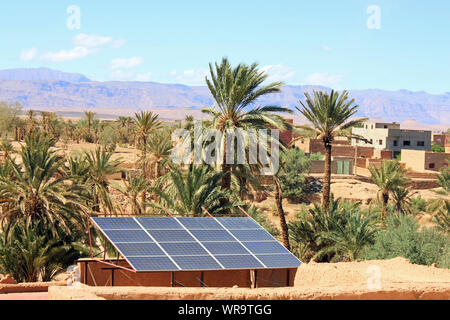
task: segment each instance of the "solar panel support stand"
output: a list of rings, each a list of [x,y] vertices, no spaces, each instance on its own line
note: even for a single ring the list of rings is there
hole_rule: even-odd
[[[174,287],[174,279],[175,281],[174,276],[174,272],[171,272],[171,287]]]
[[[252,278],[253,282],[252,280],[253,284],[252,282],[252,288],[257,288],[257,270],[253,269],[251,270],[252,274]]]

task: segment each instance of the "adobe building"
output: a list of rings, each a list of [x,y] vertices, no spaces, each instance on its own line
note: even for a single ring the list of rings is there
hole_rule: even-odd
[[[400,154],[403,149],[429,151],[431,150],[431,131],[421,130],[409,130],[401,129],[399,124],[394,122],[392,123],[374,122],[368,121],[363,124],[363,127],[352,129],[352,133],[363,137],[369,141],[365,141],[358,139],[352,139],[352,145],[363,147],[364,146],[372,146],[378,150],[388,150],[393,151],[394,157],[399,154]]]
[[[404,163],[405,167],[406,168],[416,172],[420,172],[423,173],[432,171],[437,172],[443,168],[448,166],[448,161],[450,161],[450,153],[435,152],[431,152],[419,150],[407,150],[405,149],[401,151],[401,162]]]
[[[433,135],[432,133],[432,144],[435,145],[442,146],[440,147],[445,147],[446,139],[446,135],[443,133],[438,134],[434,133]]]

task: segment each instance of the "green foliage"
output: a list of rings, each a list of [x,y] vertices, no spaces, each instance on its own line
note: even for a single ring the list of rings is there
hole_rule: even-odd
[[[387,225],[386,229],[381,231],[377,234],[373,246],[367,248],[360,256],[360,258],[367,259],[390,259],[400,256],[408,259],[415,264],[430,265],[435,262],[439,267],[450,268],[449,260],[450,250],[450,238],[434,229],[426,228],[419,230],[419,226],[414,217],[402,215],[398,216],[393,215],[387,219]]]
[[[276,226],[268,219],[262,210],[253,205],[250,206],[246,205],[244,206],[243,207],[245,211],[256,221],[266,230],[272,235],[276,237],[277,236],[279,236],[280,232]]]
[[[4,136],[11,132],[14,128],[14,126],[19,119],[22,112],[22,106],[16,102],[12,104],[2,101],[0,103],[0,136]]]
[[[439,152],[441,153],[445,152],[445,148],[441,146],[437,145],[432,145],[431,147],[431,151],[434,152]]]
[[[103,146],[107,152],[114,152],[116,148],[119,138],[118,134],[117,133],[117,129],[110,125],[107,125],[100,134],[99,140],[99,144]]]
[[[310,160],[303,151],[295,148],[284,150],[281,154],[281,168],[278,174],[283,197],[292,200],[299,201],[303,196],[307,187],[306,182],[306,175],[309,171],[310,165]]]
[[[445,167],[441,170],[440,174],[437,175],[438,179],[438,183],[446,192],[450,192],[450,170],[447,168],[449,167]]]
[[[322,154],[319,152],[315,153],[310,154],[310,156],[309,157],[311,161],[314,160],[323,160],[324,158],[323,154]]]
[[[442,207],[439,208],[436,214],[433,218],[434,220],[437,224],[439,229],[449,235],[450,231],[450,201],[445,201]]]
[[[329,211],[317,205],[307,211],[302,211],[297,214],[297,220],[289,223],[289,228],[290,238],[293,244],[294,252],[298,253],[295,248],[300,249],[303,259],[308,260],[313,259],[320,262],[351,260],[355,259],[362,250],[373,242],[376,229],[374,225],[376,221],[373,215],[364,216],[361,211],[357,203],[341,202],[340,199],[331,201]]]
[[[205,215],[203,207],[211,214],[222,214],[236,205],[233,201],[227,201],[225,204],[222,199],[231,199],[230,191],[221,189],[219,185],[219,180],[223,177],[223,173],[215,171],[207,166],[201,166],[191,165],[185,174],[179,168],[172,166],[171,170],[166,176],[162,177],[160,186],[156,186],[153,190],[160,198],[160,204],[149,204],[152,206],[161,209],[164,213],[164,208],[168,208],[176,214],[186,216],[201,216]]]
[[[426,212],[427,208],[427,201],[424,199],[419,195],[416,197],[410,199],[412,213],[416,213],[415,214],[422,212]]]
[[[75,260],[83,256],[83,252],[76,249],[75,243],[68,243],[62,240],[49,238],[48,232],[41,223],[33,223],[29,224],[21,223],[15,225],[10,238],[6,237],[6,229],[0,239],[0,273],[7,274],[11,274],[13,278],[20,282],[50,281],[59,273],[65,271],[67,267],[73,264]]]

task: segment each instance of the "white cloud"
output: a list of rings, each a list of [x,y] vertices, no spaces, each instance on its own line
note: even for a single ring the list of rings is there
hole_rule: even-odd
[[[101,47],[107,45],[113,48],[117,48],[122,47],[125,43],[125,39],[114,39],[111,37],[101,36],[92,34],[88,34],[80,33],[73,38],[73,42],[75,46],[87,47],[90,48]]]
[[[146,72],[148,73],[138,74],[137,74],[135,78],[137,82],[138,81],[146,82],[150,81],[152,75],[151,72]]]
[[[332,74],[316,72],[307,76],[304,81],[308,84],[315,85],[319,85],[331,87],[338,89],[339,89],[341,81],[343,80],[344,76],[342,75],[332,75]]]
[[[32,48],[30,49],[24,50],[22,51],[20,56],[20,60],[25,61],[29,61],[34,60],[37,55],[38,51],[36,48]]]
[[[131,57],[133,58],[123,59],[119,58],[111,61],[111,69],[127,69],[132,68],[138,66],[142,64],[144,60],[140,57]]]
[[[289,67],[282,64],[277,64],[279,65],[269,65],[265,66],[260,69],[261,71],[265,71],[267,73],[268,77],[266,81],[271,82],[286,81],[294,76],[296,73],[293,69]]]
[[[200,69],[195,69],[185,70],[181,72],[177,72],[175,69],[170,72],[170,76],[178,83],[188,85],[204,85],[205,83],[205,76],[208,75],[208,70],[204,68],[198,68]]]
[[[88,55],[96,53],[98,51],[95,49],[90,49],[86,47],[80,46],[78,46],[70,50],[61,50],[57,52],[48,52],[42,55],[40,59],[53,62],[59,62],[70,61],[88,56]]]
[[[110,73],[110,77],[112,80],[119,81],[137,81],[146,82],[150,81],[152,75],[151,72],[143,73],[136,73],[135,71],[129,70],[115,70]]]
[[[329,46],[325,45],[321,45],[321,49],[325,51],[331,51],[332,50]]]

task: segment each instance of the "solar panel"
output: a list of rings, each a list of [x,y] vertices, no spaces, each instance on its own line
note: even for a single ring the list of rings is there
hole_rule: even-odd
[[[276,254],[258,255],[256,256],[261,262],[265,264],[267,268],[288,268],[290,267],[295,268],[299,266],[300,264],[299,260],[293,255],[290,253],[286,253],[288,254]]]
[[[264,242],[243,242],[243,245],[247,248],[248,248],[251,253],[256,254],[275,254],[277,253],[281,254],[290,253],[282,244],[277,241],[266,241],[268,242],[262,241]]]
[[[222,224],[225,228],[229,230],[242,229],[261,229],[261,227],[255,220],[247,218],[239,218],[237,219],[233,217],[218,217],[220,218],[216,218],[218,222]]]
[[[168,217],[139,217],[135,219],[144,227],[142,228],[144,228],[148,230],[166,230],[179,229],[183,229],[183,228],[177,221],[172,218]]]
[[[138,271],[176,271],[181,270],[167,257],[128,257],[128,260],[133,267]]]
[[[201,218],[194,218],[183,217],[179,218],[175,218],[177,220],[186,227],[186,229],[192,230],[199,229],[206,229],[213,230],[218,229],[223,230],[223,227],[213,218],[207,218],[209,217]]]
[[[235,269],[250,268],[264,268],[264,267],[256,258],[251,255],[214,255],[225,268]]]
[[[248,252],[240,243],[236,242],[203,242],[203,245],[213,254],[248,254]]]
[[[173,258],[178,265],[184,270],[214,270],[221,269],[220,265],[210,256],[206,255],[204,256],[174,256]]]
[[[224,217],[216,218],[207,217],[201,218],[173,217],[117,217],[99,218],[91,218],[99,228],[135,270],[139,272],[160,271],[195,270],[252,269],[279,268],[294,268],[299,266],[301,262],[252,219]]]
[[[262,229],[258,230],[231,230],[231,232],[238,240],[243,241],[273,241],[274,239],[269,233]]]
[[[104,230],[125,229],[130,229],[141,230],[141,228],[135,220],[131,217],[125,217],[121,218],[113,217],[93,217],[92,219],[100,228]]]
[[[207,241],[235,241],[235,240],[232,235],[230,235],[228,231],[222,230],[191,230],[191,232],[198,240],[202,242]]]
[[[160,244],[168,254],[172,256],[179,255],[208,255],[207,251],[199,244],[195,242],[190,242],[186,243],[160,243]]]
[[[117,249],[127,257],[148,256],[166,256],[166,254],[161,250],[157,244],[153,243],[117,243]]]
[[[148,233],[152,235],[156,241],[161,242],[195,242],[195,240],[187,231],[183,230],[170,230],[170,232],[166,230],[148,230]]]
[[[109,238],[110,241],[114,243],[127,242],[153,242],[152,240],[145,231],[141,230],[104,230],[105,235]]]

